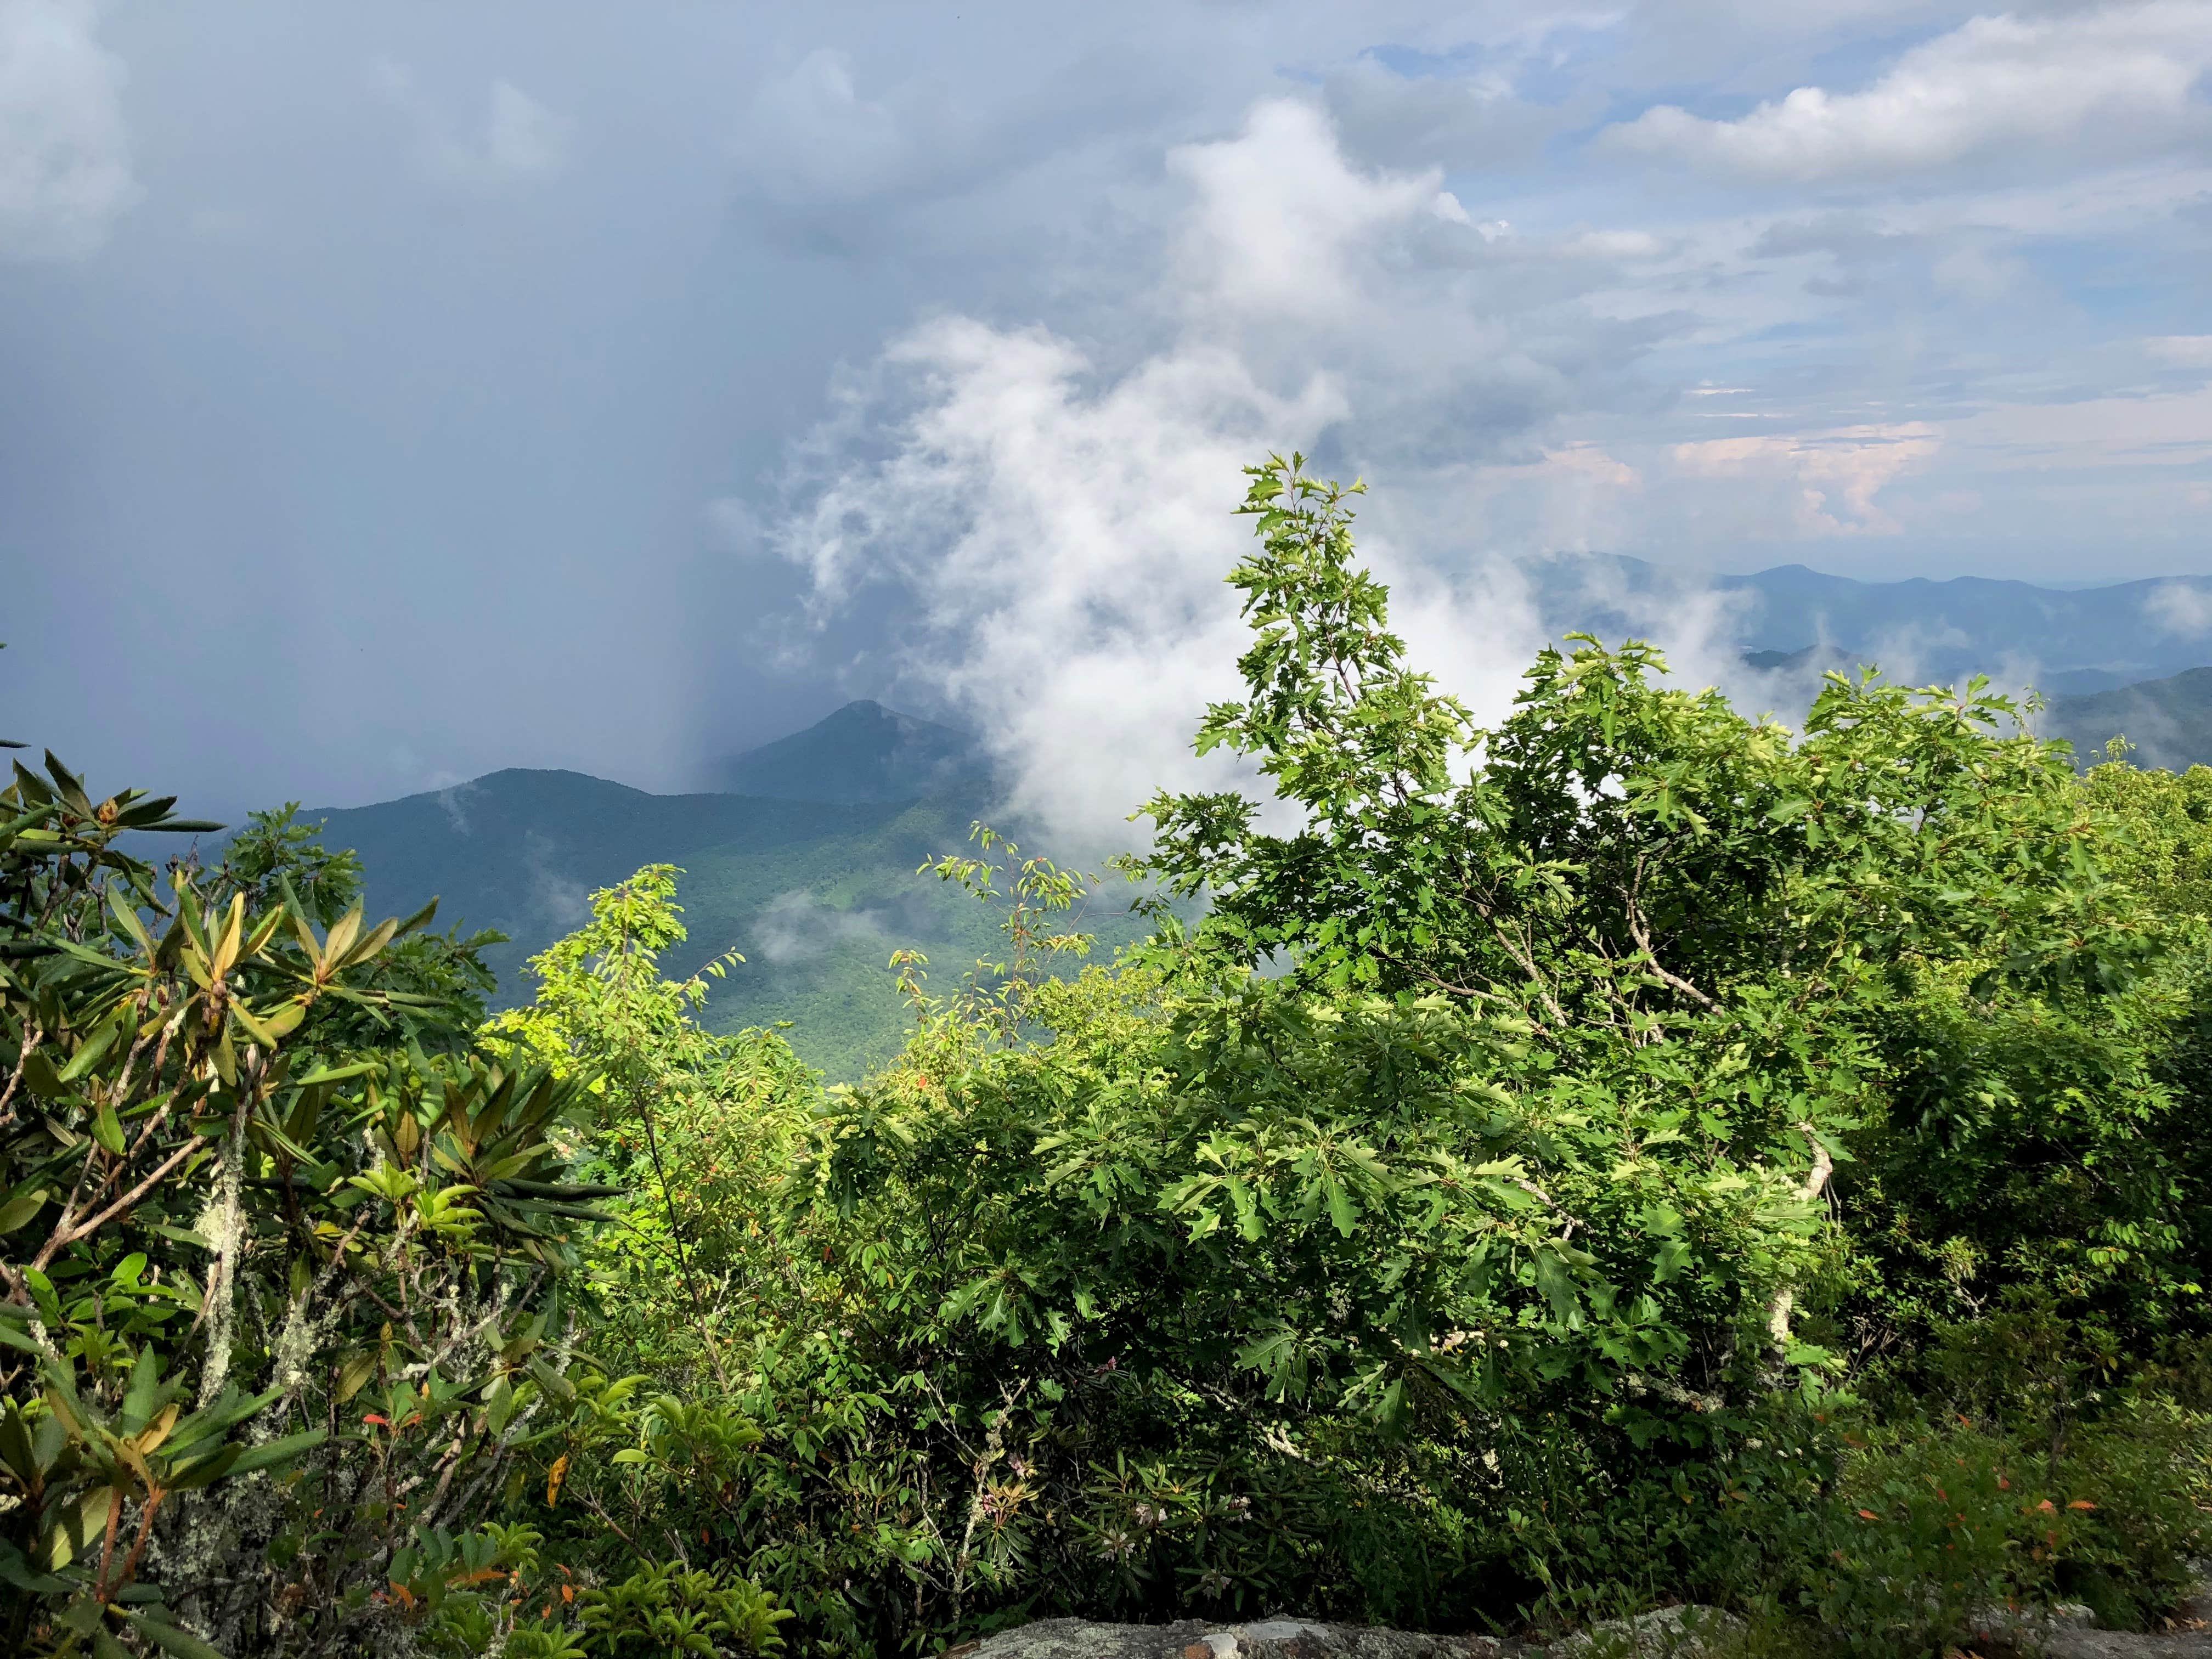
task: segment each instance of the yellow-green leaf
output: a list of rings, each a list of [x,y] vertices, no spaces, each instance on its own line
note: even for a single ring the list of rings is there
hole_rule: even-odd
[[[48,1571],[58,1571],[70,1565],[104,1534],[106,1521],[117,1495],[111,1487],[100,1486],[92,1489],[61,1513],[41,1541],[39,1552],[40,1564]]]

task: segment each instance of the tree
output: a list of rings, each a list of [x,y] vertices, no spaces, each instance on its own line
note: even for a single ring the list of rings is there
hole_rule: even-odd
[[[398,1040],[447,1054],[467,1050],[485,1018],[496,980],[479,953],[506,939],[496,931],[433,933],[425,926],[401,930],[379,956],[378,982],[389,995],[381,1004],[325,1000],[311,1012],[316,1029],[308,1035],[315,1045],[335,1049],[372,1048]],[[206,881],[210,902],[219,903],[240,894],[256,915],[287,906],[326,930],[363,901],[362,866],[353,851],[324,848],[319,826],[299,821],[297,802],[277,810],[251,812],[247,824],[223,844],[222,862]]]
[[[277,859],[211,877],[179,862],[164,882],[118,844],[127,832],[203,830],[136,791],[97,800],[51,755],[41,775],[19,765],[0,802],[0,1559],[10,1651],[105,1652],[149,1644],[184,1656],[281,1645],[294,1652],[354,1650],[368,1631],[405,1625],[391,1577],[415,1540],[480,1519],[530,1441],[566,1407],[578,1234],[599,1219],[554,1142],[581,1085],[473,1055],[352,1046],[364,1030],[449,1030],[456,1010],[431,992],[388,983],[392,948],[431,917],[368,926],[357,900],[319,929],[284,867],[318,867],[270,822]]]
[[[670,1272],[682,1289],[701,1353],[726,1390],[730,1382],[714,1329],[733,1285],[719,1261],[700,1262],[696,1234],[726,1235],[736,1219],[728,1211],[760,1200],[738,1189],[760,1163],[763,1143],[790,1127],[789,1111],[814,1080],[779,1036],[763,1031],[718,1036],[693,1019],[707,996],[708,978],[720,978],[744,958],[730,951],[682,981],[660,977],[660,954],[687,938],[674,897],[678,869],[654,864],[591,897],[592,921],[532,959],[528,969],[539,985],[537,999],[488,1023],[485,1036],[496,1048],[582,1075],[594,1104],[600,1148],[622,1178],[655,1196],[658,1221],[633,1215],[626,1239],[612,1246],[641,1283],[660,1283]]]
[[[1304,477],[1296,457],[1252,471],[1258,550],[1233,573],[1254,629],[1243,699],[1211,709],[1198,741],[1249,756],[1297,822],[1275,831],[1243,795],[1158,797],[1150,872],[1208,909],[1190,934],[1170,927],[1135,962],[1036,989],[1021,1042],[977,1044],[925,1032],[906,1065],[829,1103],[808,1174],[839,1299],[888,1376],[924,1376],[935,1413],[915,1423],[952,1513],[936,1525],[947,1593],[969,1555],[1057,1577],[1070,1604],[1166,1613],[1180,1573],[1225,1598],[1257,1582],[1313,1585],[1322,1561],[1352,1562],[1351,1511],[1390,1491],[1483,1513],[1498,1487],[1525,1493],[1565,1461],[1604,1492],[1668,1468],[1716,1468],[1785,1384],[1828,1385],[1875,1301],[1853,1282],[1899,1213],[1932,1218],[1935,1186],[1984,1184],[2002,1141],[1934,1146],[1899,1114],[1916,1073],[1907,1048],[1955,1009],[2108,1021],[2141,994],[2166,939],[2107,862],[2112,823],[2077,787],[2063,750],[2014,732],[2017,710],[1979,684],[1958,693],[1832,677],[1800,737],[1668,682],[1658,652],[1578,638],[1540,655],[1508,720],[1487,732],[1406,662],[1381,586],[1356,566],[1346,491]],[[1207,1505],[1274,1495],[1305,1565],[1260,1568]],[[2063,1069],[2014,1046],[1946,1082],[1969,1091],[2021,1061],[2055,1083]],[[2108,1091],[2089,1138],[2112,1153],[2142,1116]],[[2156,1182],[2112,1194],[2106,1220],[2137,1226],[2160,1201]],[[2087,1215],[2077,1206],[2024,1211],[2016,1228],[2044,1240]],[[1158,1519],[1205,1491],[1173,1540]],[[1916,1160],[1929,1185],[1901,1195],[1894,1172]]]
[[[1705,1156],[1787,1176],[1809,1201],[1826,1194],[1844,1132],[1881,1108],[1873,1029],[1910,984],[1964,972],[1969,994],[2112,992],[2131,984],[2156,940],[2103,866],[2099,818],[2075,787],[2063,747],[2006,733],[2019,711],[1978,681],[1958,695],[1830,675],[1802,737],[1737,715],[1717,693],[1668,687],[1659,653],[1635,641],[1609,652],[1585,635],[1540,653],[1510,719],[1487,732],[1406,665],[1378,586],[1352,566],[1349,495],[1304,476],[1297,457],[1255,468],[1247,505],[1263,548],[1235,572],[1256,641],[1242,661],[1249,698],[1211,709],[1199,742],[1252,756],[1304,822],[1286,836],[1259,832],[1254,804],[1238,796],[1158,797],[1149,810],[1160,832],[1152,867],[1184,891],[1212,896],[1199,947],[1220,962],[1249,969],[1280,951],[1302,985],[1445,1000],[1524,1026],[1557,1076],[1656,1072],[1712,1145]],[[1781,1286],[1769,1314],[1778,1346],[1786,1346],[1790,1291]],[[1449,765],[1455,752],[1480,757],[1460,781]]]

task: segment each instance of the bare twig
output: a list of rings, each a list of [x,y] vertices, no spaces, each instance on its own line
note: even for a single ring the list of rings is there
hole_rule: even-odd
[[[1629,931],[1646,964],[1668,986],[1711,1012],[1719,1012],[1720,1005],[1702,989],[1666,968],[1657,958],[1640,906],[1640,892],[1647,855],[1638,854],[1629,890],[1623,895],[1626,902],[1625,916]]]
[[[91,1235],[106,1224],[144,1199],[173,1170],[193,1153],[210,1143],[206,1136],[196,1134],[130,1191],[83,1223],[70,1224],[66,1218],[43,1247],[31,1266],[42,1271],[60,1250]]]
[[[1832,1154],[1815,1133],[1810,1121],[1802,1121],[1794,1126],[1807,1137],[1814,1150],[1814,1164],[1800,1188],[1801,1195],[1808,1204],[1819,1201],[1833,1174],[1834,1164]],[[1790,1322],[1794,1309],[1794,1286],[1785,1284],[1777,1291],[1769,1307],[1768,1327],[1772,1345],[1779,1352],[1790,1340]]]
[[[4,1109],[4,1115],[0,1115],[0,1127],[16,1121],[16,1113],[12,1103],[27,1066],[28,1056],[45,1036],[44,1029],[35,1019],[26,1018],[23,1036],[15,1062],[8,1078],[4,1090],[0,1090],[0,1109]]]

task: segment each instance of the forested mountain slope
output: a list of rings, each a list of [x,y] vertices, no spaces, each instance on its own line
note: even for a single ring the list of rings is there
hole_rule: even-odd
[[[2184,771],[2191,765],[2212,764],[2212,668],[2198,667],[2164,678],[2148,681],[2087,696],[2054,698],[2043,722],[2043,736],[2067,738],[2085,763],[2101,759],[2107,739],[2123,736],[2132,747],[2130,760],[2138,766]]]
[[[439,896],[441,921],[495,929],[509,938],[484,954],[499,975],[502,1004],[531,999],[526,960],[588,917],[588,896],[652,862],[683,867],[679,894],[690,937],[680,962],[685,972],[731,949],[747,959],[717,985],[707,1019],[724,1030],[789,1019],[799,1053],[842,1078],[893,1053],[902,1025],[887,957],[902,944],[957,958],[956,940],[984,949],[988,921],[915,868],[927,857],[957,849],[987,804],[980,793],[907,803],[820,803],[714,794],[655,796],[576,773],[508,770],[443,792],[356,809],[313,813],[328,845],[356,850],[371,888],[403,913]]]
[[[960,850],[979,819],[1004,827],[990,784],[972,776],[919,799],[883,799],[884,788],[935,776],[972,752],[959,734],[869,703],[853,703],[811,728],[732,761],[730,774],[761,785],[763,793],[656,795],[575,772],[507,769],[448,789],[357,808],[309,811],[329,847],[355,850],[380,904],[405,913],[437,896],[440,924],[494,929],[509,937],[483,953],[498,975],[502,1005],[531,1000],[526,959],[589,916],[588,896],[652,862],[679,865],[689,945],[671,959],[686,972],[732,949],[747,959],[714,986],[706,1020],[722,1031],[790,1020],[799,1054],[836,1078],[853,1077],[895,1053],[906,1018],[887,960],[896,948],[922,949],[939,979],[956,980],[996,939],[989,915],[918,866],[929,859]],[[1094,918],[1109,945],[1133,935],[1116,900]],[[803,787],[816,799],[787,798]]]

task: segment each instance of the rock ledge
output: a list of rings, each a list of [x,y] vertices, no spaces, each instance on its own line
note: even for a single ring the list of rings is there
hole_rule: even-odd
[[[981,1643],[951,1651],[944,1659],[1509,1659],[1528,1651],[1520,1644],[1478,1635],[1443,1635],[1331,1625],[1287,1618],[1273,1618],[1247,1624],[1224,1626],[1191,1620],[1167,1626],[1109,1625],[1068,1618],[1040,1621],[998,1633]]]
[[[1103,1624],[1069,1618],[1033,1622],[952,1650],[941,1659],[1710,1659],[1734,1650],[1745,1629],[1741,1620],[1717,1608],[1685,1604],[1602,1623],[1545,1646],[1480,1635],[1411,1632],[1278,1617],[1234,1626],[1190,1620],[1163,1626]],[[2179,1608],[2167,1630],[2154,1634],[2129,1634],[2095,1629],[2087,1607],[2066,1604],[2044,1610],[1991,1610],[1983,1617],[1984,1633],[2004,1650],[2035,1651],[2050,1659],[2212,1659],[2212,1584],[2204,1584]]]

